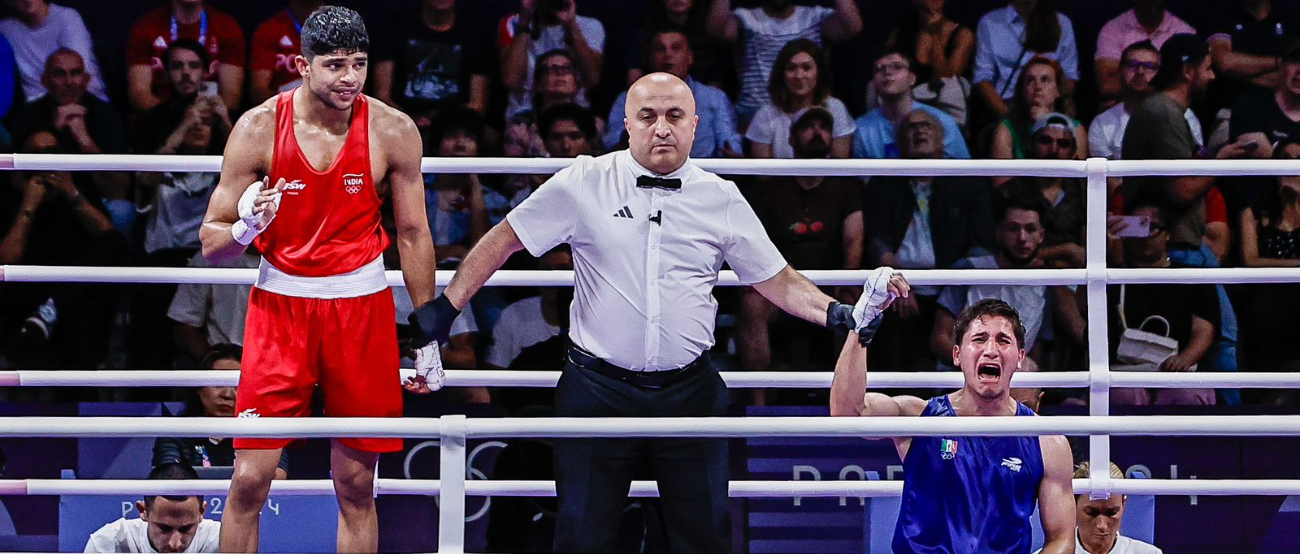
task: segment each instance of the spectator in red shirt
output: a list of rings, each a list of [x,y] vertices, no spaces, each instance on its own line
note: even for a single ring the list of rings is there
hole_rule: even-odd
[[[204,82],[214,82],[222,99],[230,110],[236,110],[240,105],[246,61],[245,37],[237,22],[230,16],[208,5],[202,0],[170,0],[142,16],[133,26],[126,47],[128,71],[128,93],[132,109],[141,112],[154,108],[165,101],[169,94],[169,86],[162,59],[171,42],[182,38],[196,40],[206,48],[211,62],[204,75]]]
[[[289,0],[288,7],[260,24],[253,35],[248,65],[251,71],[251,82],[250,86],[251,104],[259,104],[278,92],[294,88],[302,82],[293,60],[301,52],[300,31],[302,22],[314,11],[322,5],[322,0]]]

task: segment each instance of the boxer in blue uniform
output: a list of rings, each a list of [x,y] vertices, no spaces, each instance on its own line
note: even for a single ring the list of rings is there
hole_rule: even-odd
[[[904,468],[904,490],[893,542],[894,554],[1029,554],[1031,550],[1031,515],[1037,501],[1046,538],[1044,554],[1068,554],[1074,552],[1074,519],[1072,483],[1073,461],[1069,445],[1063,436],[1019,437],[950,437],[892,437]],[[920,416],[924,417],[1035,416],[1034,412],[1010,397],[1010,379],[1024,359],[1024,328],[1015,309],[999,299],[985,299],[971,305],[959,315],[954,332],[953,363],[963,372],[965,384],[960,391],[926,401],[915,397],[866,393],[867,344],[876,325],[869,326],[860,336],[852,333],[837,362],[830,400],[832,416]],[[905,280],[887,270],[864,293],[859,309],[879,319],[894,297],[909,294]]]

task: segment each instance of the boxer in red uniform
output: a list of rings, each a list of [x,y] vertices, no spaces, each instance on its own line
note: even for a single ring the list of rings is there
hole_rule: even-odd
[[[272,98],[245,114],[232,131],[224,157],[221,177],[200,232],[205,256],[216,259],[232,256],[254,242],[264,257],[250,298],[245,335],[245,355],[236,407],[239,417],[308,417],[313,389],[322,388],[325,415],[335,417],[401,417],[402,409],[394,305],[380,257],[390,241],[380,224],[381,197],[392,192],[403,275],[412,300],[421,306],[434,294],[434,248],[426,218],[421,170],[421,138],[411,119],[399,111],[361,94],[367,73],[368,35],[360,16],[351,10],[326,5],[309,16],[302,27],[302,56],[295,59],[304,84]],[[375,552],[379,543],[372,482],[379,453],[400,450],[402,439],[340,438],[332,442],[331,469],[339,505],[338,552]],[[266,500],[282,449],[293,439],[236,439],[236,464],[223,520],[220,545],[223,552],[257,552],[259,511]],[[416,376],[406,383],[407,390],[424,393],[442,386],[442,373],[437,341],[417,337]]]

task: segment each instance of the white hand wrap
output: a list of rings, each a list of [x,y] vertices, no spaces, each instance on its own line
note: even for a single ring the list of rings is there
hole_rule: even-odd
[[[860,332],[869,325],[877,318],[881,316],[885,307],[896,297],[887,287],[895,271],[889,267],[880,267],[870,273],[864,285],[863,293],[855,305],[853,311],[854,320],[857,326],[855,330]]]
[[[274,219],[274,214],[268,222],[263,223],[261,213],[254,213],[255,202],[264,189],[265,182],[260,180],[249,185],[241,196],[237,204],[237,208],[240,219],[232,225],[232,235],[239,244],[247,246],[261,233],[265,230]],[[281,201],[282,195],[278,193],[272,198],[277,212]]]
[[[441,389],[445,382],[445,374],[441,358],[439,345],[437,341],[432,341],[427,345],[416,350],[414,356],[414,366],[416,376],[423,377],[428,387],[432,392]]]

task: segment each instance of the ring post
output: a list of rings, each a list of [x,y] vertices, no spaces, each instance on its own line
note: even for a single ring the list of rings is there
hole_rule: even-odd
[[[1107,203],[1107,159],[1094,157],[1087,160],[1086,211],[1086,259],[1088,328],[1087,334],[1090,381],[1090,416],[1109,416],[1111,379],[1109,367],[1107,277]],[[1089,436],[1089,457],[1091,486],[1090,497],[1094,499],[1108,498],[1111,486],[1109,470],[1110,458],[1110,437],[1106,435]]]
[[[438,553],[443,554],[462,554],[464,549],[466,450],[466,417],[462,415],[445,415],[440,418],[441,424],[440,475],[439,544]]]

